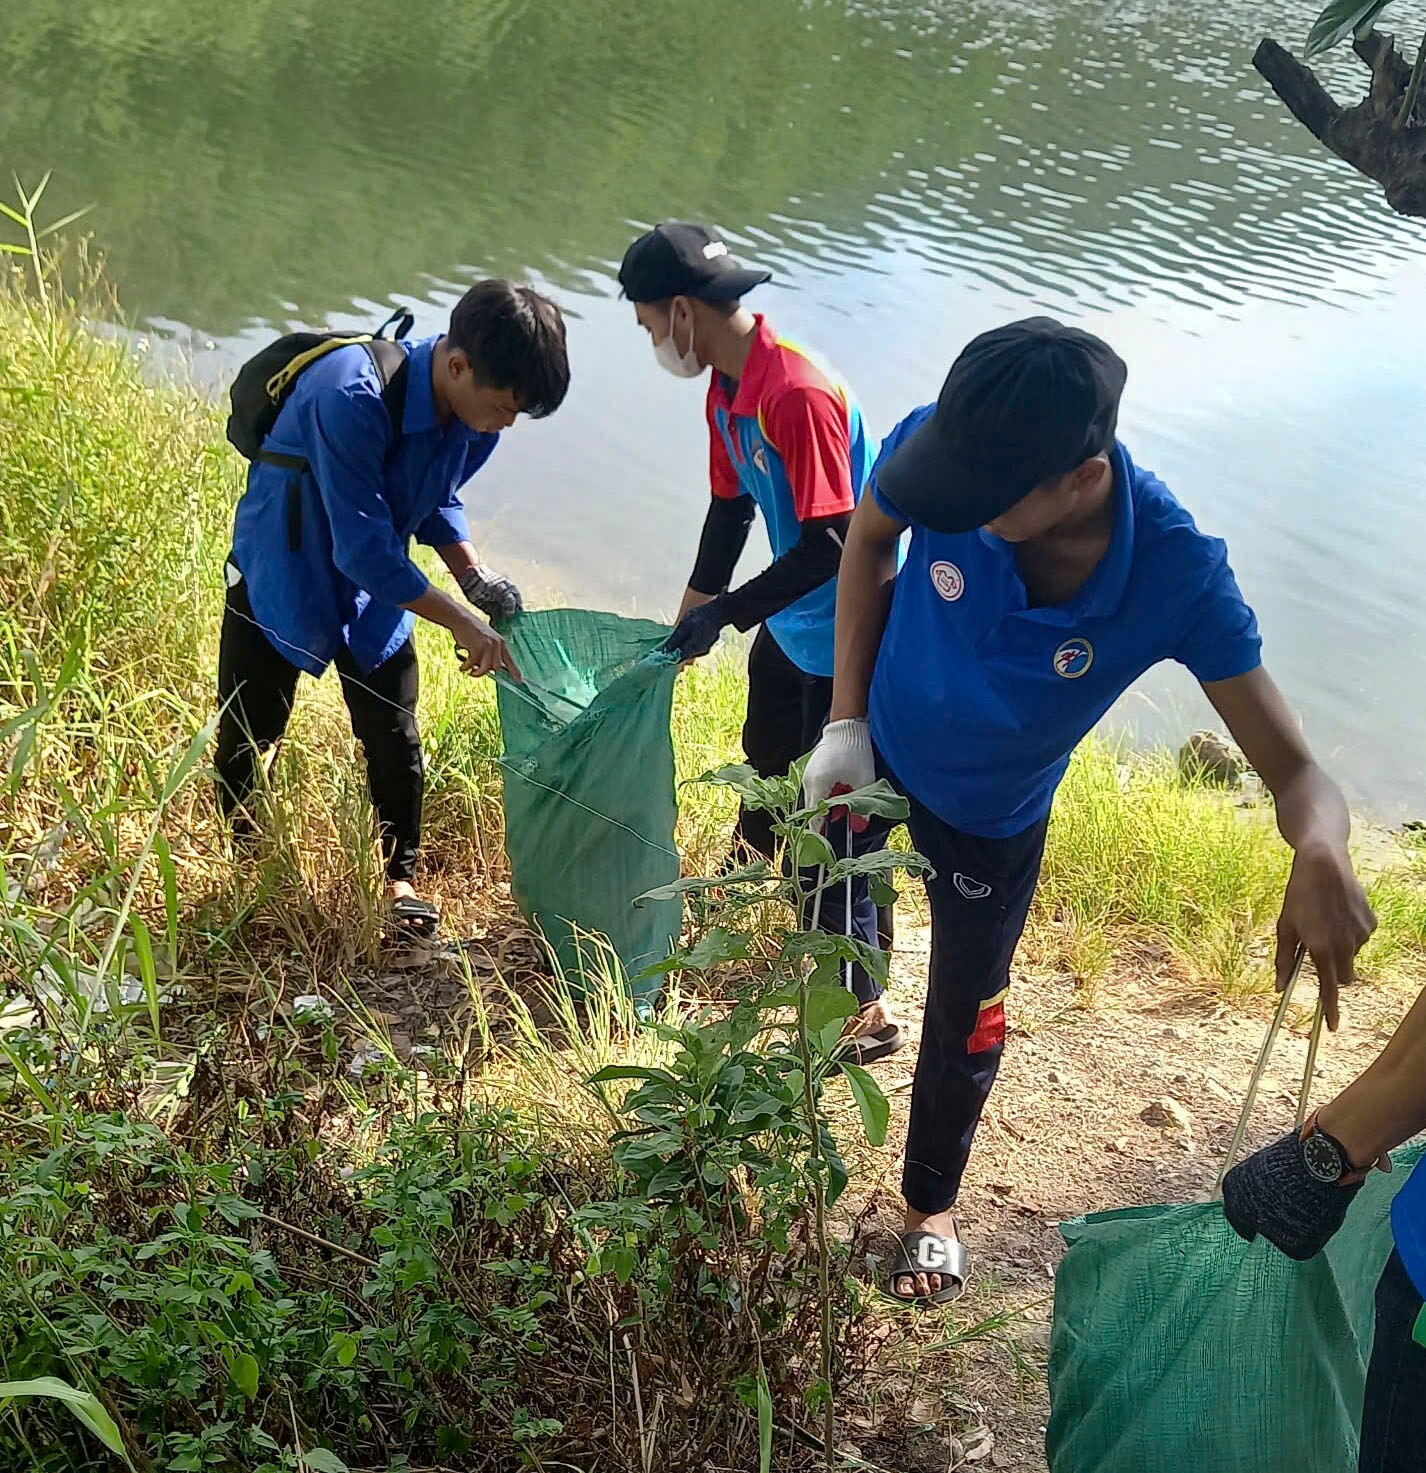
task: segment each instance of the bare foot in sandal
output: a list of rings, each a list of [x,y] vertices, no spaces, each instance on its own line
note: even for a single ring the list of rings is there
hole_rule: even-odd
[[[863,1007],[857,1016],[848,1022],[848,1032],[853,1036],[874,1035],[889,1027],[899,1027],[891,1012],[885,993]]]
[[[896,1052],[905,1045],[906,1040],[900,1025],[894,1020],[884,995],[862,1007],[858,1014],[847,1020],[841,1048],[844,1057],[863,1066],[878,1062]]]
[[[388,883],[387,896],[393,918],[399,931],[408,936],[423,939],[434,935],[439,923],[439,912],[436,907],[420,899],[411,883],[403,880],[393,880]]]
[[[944,1303],[957,1296],[963,1287],[966,1273],[965,1249],[959,1238],[953,1210],[930,1214],[916,1212],[908,1207],[905,1216],[905,1228],[899,1239],[899,1253],[886,1287],[893,1297],[908,1303]]]

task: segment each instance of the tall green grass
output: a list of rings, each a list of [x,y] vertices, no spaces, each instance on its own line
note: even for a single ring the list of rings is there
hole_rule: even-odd
[[[1077,750],[1056,802],[1027,950],[1036,961],[1066,966],[1092,987],[1148,946],[1168,956],[1189,980],[1231,992],[1256,990],[1271,984],[1274,928],[1291,865],[1291,853],[1278,834],[1270,801],[1248,801],[1207,781],[1183,777],[1169,752],[1134,753],[1104,740],[1093,740]],[[1380,925],[1358,961],[1365,980],[1381,979],[1394,969],[1417,975],[1426,956],[1426,848],[1374,830],[1371,856],[1361,868]]]
[[[117,822],[143,789],[160,754],[188,739],[212,717],[223,563],[245,467],[223,438],[220,407],[184,387],[158,382],[144,371],[143,345],[89,325],[113,312],[100,275],[71,255],[68,282],[49,269],[44,299],[19,270],[0,286],[0,722],[16,726],[1,754],[18,774],[0,810],[0,843],[19,856],[45,849],[45,895],[74,894],[99,861],[74,816],[113,810]],[[254,866],[234,867],[204,784],[193,783],[170,804],[166,819],[187,919],[201,929],[257,915],[257,933],[316,964],[369,953],[378,933],[370,808],[336,681],[304,683],[290,732],[270,773],[272,818]],[[423,661],[422,723],[429,766],[425,862],[432,886],[458,923],[477,918],[502,867],[498,724],[492,688],[461,676],[439,631],[417,630]],[[674,714],[680,777],[691,777],[736,753],[741,680],[735,663],[713,662],[691,672],[681,684]],[[711,856],[723,824],[722,798],[689,789],[681,838],[695,863]]]
[[[25,262],[0,284],[0,730],[9,783],[0,800],[0,849],[12,889],[75,935],[85,932],[81,901],[117,865],[140,922],[179,954],[167,959],[216,987],[264,970],[313,976],[372,957],[379,933],[376,865],[365,785],[335,681],[305,682],[289,737],[270,773],[273,818],[253,863],[235,864],[202,780],[163,796],[163,777],[211,717],[224,558],[244,465],[225,443],[217,404],[145,372],[143,343],[94,325],[115,315],[101,276],[77,250],[38,277]],[[1223,791],[1182,782],[1166,754],[1130,757],[1094,741],[1077,753],[1059,798],[1026,957],[1098,981],[1140,940],[1168,951],[1193,978],[1237,989],[1265,980],[1268,943],[1289,860],[1265,806],[1242,807]],[[461,677],[439,632],[422,628],[422,722],[429,768],[426,861],[429,885],[459,927],[485,918],[503,873],[498,724],[491,688]],[[681,781],[737,755],[745,687],[737,655],[698,663],[679,681],[673,728]],[[1407,848],[1373,883],[1383,925],[1363,960],[1367,973],[1418,966],[1426,949],[1426,880]],[[679,838],[692,871],[716,865],[734,814],[725,794],[685,784]],[[141,850],[160,810],[166,869],[152,850],[137,877],[121,861]]]
[[[1170,754],[1159,752],[1131,758],[1105,743],[1091,743],[1076,753],[1056,803],[1037,906],[1037,920],[1054,923],[1060,948],[1074,970],[1091,982],[1108,972],[1116,945],[1136,936],[1168,947],[1193,977],[1237,988],[1263,971],[1265,941],[1277,913],[1289,870],[1290,853],[1278,836],[1268,807],[1237,807],[1221,789],[1182,779]]]

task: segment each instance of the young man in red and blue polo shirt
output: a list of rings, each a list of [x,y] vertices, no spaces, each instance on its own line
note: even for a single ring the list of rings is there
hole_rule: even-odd
[[[873,460],[858,404],[837,373],[805,348],[780,338],[766,319],[743,308],[741,296],[769,279],[770,272],[739,267],[716,235],[702,226],[670,220],[632,242],[621,265],[619,281],[665,370],[692,380],[712,370],[705,404],[710,438],[710,501],[697,556],[668,647],[688,661],[709,653],[727,625],[745,632],[761,625],[750,650],[748,707],[742,742],[749,762],[761,775],[782,774],[815,744],[829,711],[832,689],[837,569],[850,520]],[[733,590],[731,579],[759,510],[767,527],[774,561],[764,571]],[[768,814],[746,810],[739,816],[738,837],[750,848],[771,858],[775,845]],[[900,1044],[899,1031],[883,1027],[854,1046],[854,1055],[869,1063]],[[876,911],[865,900],[853,919],[853,930],[874,943],[878,927]],[[861,1002],[871,1004],[878,989],[861,973],[854,980]],[[846,918],[827,913],[827,928],[840,928]]]
[[[804,789],[810,803],[885,777],[908,797],[912,843],[931,863],[932,944],[924,1025],[911,1102],[904,1170],[905,1225],[888,1289],[907,1302],[945,1301],[959,1291],[966,1273],[953,1210],[978,1122],[1003,1052],[1009,967],[1034,895],[1053,797],[1075,747],[1138,675],[1163,660],[1176,660],[1191,670],[1273,795],[1279,829],[1295,855],[1278,925],[1277,978],[1284,983],[1299,945],[1314,958],[1330,1027],[1337,1026],[1337,994],[1375,923],[1348,856],[1349,814],[1340,791],[1315,762],[1281,695],[1262,667],[1256,619],[1240,593],[1221,540],[1204,535],[1161,481],[1135,465],[1115,435],[1126,366],[1102,340],[1049,319],[1035,317],[979,336],[956,359],[937,402],[914,411],[888,437],[851,525],[840,570],[832,717],[805,770]],[[861,848],[885,842],[885,829],[874,824],[856,841]],[[910,545],[898,572],[898,544],[909,527]]]

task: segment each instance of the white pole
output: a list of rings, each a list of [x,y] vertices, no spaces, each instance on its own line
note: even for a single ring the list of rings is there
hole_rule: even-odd
[[[851,939],[853,935],[852,894],[853,885],[851,873],[845,877],[845,931],[847,939]],[[853,843],[850,812],[846,819],[846,857],[849,861],[853,856]],[[844,985],[848,991],[853,991],[853,964],[849,958],[845,963],[844,978]]]

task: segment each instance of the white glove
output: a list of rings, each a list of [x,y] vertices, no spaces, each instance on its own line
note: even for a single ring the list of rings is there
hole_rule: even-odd
[[[876,782],[875,760],[867,718],[850,718],[829,723],[809,759],[803,776],[803,793],[806,806],[814,806],[841,791],[859,790]]]

